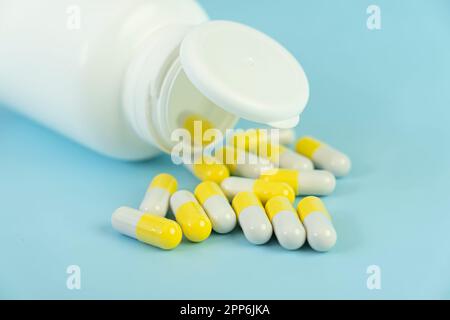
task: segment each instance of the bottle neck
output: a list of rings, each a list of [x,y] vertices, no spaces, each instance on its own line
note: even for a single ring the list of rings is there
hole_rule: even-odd
[[[161,110],[161,102],[168,93],[161,91],[164,83],[167,82],[167,77],[174,64],[178,59],[179,47],[183,38],[191,27],[184,25],[171,25],[154,32],[144,41],[145,45],[142,46],[132,60],[126,73],[125,77],[122,100],[125,115],[130,125],[139,137],[146,142],[159,148],[164,151],[168,152],[170,147],[167,140],[171,138],[164,129],[164,123],[167,123],[168,119]]]

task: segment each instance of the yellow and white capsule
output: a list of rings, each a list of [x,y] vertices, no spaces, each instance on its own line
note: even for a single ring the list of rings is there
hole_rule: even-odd
[[[136,239],[140,241],[162,249],[168,250],[173,249],[178,246],[182,239],[182,231],[179,225],[175,221],[162,217],[151,214],[147,214],[135,209],[125,207],[121,207],[114,212],[111,220],[113,228],[123,234]]]
[[[212,224],[214,231],[221,233],[227,233],[233,230],[236,225],[236,215],[228,200],[221,189],[215,182],[210,181],[206,181],[199,184],[194,191],[196,197],[206,212]]]
[[[294,190],[297,195],[329,195],[334,191],[336,184],[336,180],[333,174],[324,170],[312,170],[300,171],[292,169],[280,169],[268,170],[261,175],[260,179],[273,182],[283,182],[289,184]]]
[[[295,250],[299,248],[304,244],[306,237],[306,232],[294,208],[287,198],[282,196],[278,196],[270,199],[265,206],[266,212],[273,226],[274,232],[281,246],[289,250]]]
[[[318,140],[311,137],[303,137],[298,140],[296,144],[296,151],[301,154],[305,156],[313,161],[317,168],[326,170],[331,172],[337,177],[341,177],[347,175],[351,168],[351,162],[348,156],[335,149],[328,145]]]
[[[264,159],[252,153],[247,152],[244,150],[232,147],[233,146],[224,146],[224,147],[217,149],[215,153],[215,157],[222,163],[226,164],[229,170],[232,175],[250,178],[258,178],[264,171],[274,168],[273,164],[268,159]]]
[[[230,176],[230,172],[226,165],[219,162],[216,158],[203,156],[202,159],[196,161],[192,164],[187,164],[185,165],[199,180],[204,181],[213,181],[219,183],[226,178]]]
[[[337,239],[337,235],[330,216],[322,201],[318,197],[310,196],[302,199],[299,203],[297,208],[299,216],[305,227],[307,234],[307,238],[308,242],[313,249],[317,251],[324,252],[330,250],[335,244]]]
[[[266,153],[268,159],[272,162],[277,166],[281,168],[300,170],[313,170],[314,168],[313,162],[309,159],[282,145],[268,144],[266,150],[260,149],[260,156],[265,157],[262,153]]]
[[[211,233],[212,229],[211,223],[207,215],[195,197],[191,192],[184,190],[176,191],[171,197],[170,202],[171,209],[174,214],[177,221],[180,225],[186,238],[193,242],[201,242],[207,239]]]
[[[301,170],[312,170],[314,166],[311,160],[295,152],[272,140],[270,135],[269,135],[263,130],[259,129],[257,130],[250,130],[244,133],[238,133],[234,135],[231,144],[237,149],[242,149],[250,153],[255,154],[272,162],[278,167]]]
[[[295,195],[294,191],[291,186],[285,183],[281,182],[272,182],[259,179],[253,179],[237,177],[230,177],[222,181],[221,187],[227,197],[231,199],[236,196],[240,192],[251,192],[255,193],[262,203],[266,203],[270,198],[277,196],[284,196],[288,198],[291,203],[293,203],[295,199]]]
[[[258,245],[263,244],[270,240],[273,231],[272,226],[258,197],[252,192],[240,192],[233,198],[232,205],[238,217],[239,223],[243,231],[245,236],[250,243]]]
[[[270,143],[286,145],[295,142],[295,134],[294,130],[290,129],[265,129],[259,128],[257,129],[250,129],[244,132],[234,134],[233,139],[233,143],[236,143],[239,139],[247,145],[253,145],[261,143]]]
[[[177,180],[172,176],[168,174],[165,173],[155,176],[151,182],[143,200],[140,205],[139,210],[144,212],[149,213],[163,217],[166,216],[168,209],[170,196],[176,191],[177,187]]]

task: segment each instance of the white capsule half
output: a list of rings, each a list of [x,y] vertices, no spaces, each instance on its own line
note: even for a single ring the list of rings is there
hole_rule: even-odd
[[[140,211],[163,217],[166,216],[168,209],[170,196],[176,191],[177,187],[177,180],[172,176],[168,174],[163,173],[158,175],[154,177],[146,193],[144,198],[139,207]]]
[[[303,223],[307,233],[307,239],[310,246],[315,250],[321,252],[329,251],[335,244],[337,239],[337,235],[329,214],[322,201],[316,197],[310,196],[303,199],[299,202],[297,210],[301,220]]]
[[[257,245],[263,244],[269,241],[273,232],[272,226],[258,197],[253,192],[239,192],[234,198],[232,204],[235,211],[238,216],[238,220],[245,236],[250,243]]]
[[[221,189],[215,182],[210,181],[206,181],[199,184],[196,188],[194,194],[206,212],[212,224],[213,230],[218,233],[227,233],[231,231],[235,228],[237,221],[236,215],[228,200]]]
[[[288,250],[295,250],[301,247],[305,242],[306,236],[306,232],[294,208],[287,198],[280,196],[271,199],[267,202],[265,207],[267,215],[272,223],[275,234],[281,246]]]
[[[297,195],[329,195],[335,190],[336,182],[334,175],[327,171],[321,170],[315,170],[299,171],[291,169],[280,169],[265,171],[260,177],[262,180],[276,182],[284,182],[290,185],[294,190]]]
[[[280,151],[278,162],[278,166],[281,168],[300,170],[304,171],[309,170],[313,170],[314,166],[312,161],[304,156],[297,153],[283,146]]]
[[[320,141],[310,137],[304,137],[299,139],[296,145],[296,151],[301,154],[307,157],[313,161],[317,168],[326,170],[331,172],[337,177],[342,177],[346,175],[350,172],[351,168],[351,162],[348,156],[326,144]]]

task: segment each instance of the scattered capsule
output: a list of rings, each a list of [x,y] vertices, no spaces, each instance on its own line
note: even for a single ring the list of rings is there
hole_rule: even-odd
[[[258,129],[250,129],[243,132],[238,132],[233,135],[231,143],[235,145],[240,144],[239,148],[244,148],[248,150],[251,146],[255,146],[261,143],[264,144],[268,143],[279,144],[290,144],[294,142],[295,138],[295,132],[291,129],[264,129],[260,128]]]
[[[196,161],[192,164],[187,164],[185,165],[199,180],[204,181],[213,181],[219,183],[226,178],[230,176],[230,172],[226,165],[219,162],[216,158],[210,157],[202,157],[202,159]]]
[[[221,233],[227,233],[233,230],[236,224],[236,214],[221,189],[215,182],[210,181],[206,181],[199,184],[194,191],[196,197],[206,212],[212,224],[214,231]]]
[[[309,196],[302,199],[299,203],[297,208],[299,216],[305,227],[307,234],[307,241],[314,250],[324,252],[329,250],[336,244],[337,235],[332,223],[331,218],[323,203],[319,198],[313,196]]]
[[[266,130],[259,129],[257,130],[249,130],[243,133],[238,133],[234,135],[231,144],[237,149],[241,149],[267,159],[274,163],[277,166],[284,168],[303,170],[312,170],[314,167],[312,161],[306,157],[295,152],[274,141],[272,136],[268,134]]]
[[[113,228],[123,234],[136,239],[140,241],[159,248],[167,250],[173,249],[178,246],[182,239],[182,231],[180,227],[176,222],[163,217],[144,213],[138,210],[126,207],[121,207],[114,212],[111,220]]]
[[[295,195],[294,191],[291,186],[285,183],[281,182],[271,182],[259,179],[253,179],[237,177],[230,177],[222,181],[221,187],[227,197],[231,199],[239,193],[245,191],[250,192],[254,192],[261,201],[262,203],[266,203],[269,199],[275,196],[286,196],[292,204],[295,199]]]
[[[317,167],[331,172],[337,177],[341,177],[347,175],[351,168],[351,163],[350,159],[346,155],[324,143],[311,137],[303,137],[298,140],[296,144],[296,151],[301,154],[312,160]]]
[[[180,225],[186,238],[193,242],[200,242],[206,240],[210,235],[212,228],[210,220],[201,206],[191,192],[184,190],[180,190],[173,194],[170,199],[170,207],[175,216],[176,220]]]
[[[329,195],[334,191],[336,184],[336,179],[330,172],[323,170],[313,170],[301,171],[290,169],[280,169],[268,170],[261,175],[260,179],[273,182],[283,182],[289,184],[294,190],[296,195]]]
[[[243,231],[245,236],[249,242],[257,245],[266,243],[271,238],[273,230],[270,222],[258,197],[252,192],[240,192],[233,198],[232,205],[238,217],[239,223]]]
[[[168,209],[170,196],[176,191],[177,187],[177,180],[172,176],[168,174],[163,173],[155,176],[151,182],[143,200],[140,205],[139,210],[144,212],[149,213],[163,217],[166,216]]]
[[[222,163],[226,164],[229,170],[232,175],[250,178],[257,178],[265,171],[273,168],[273,164],[269,161],[258,156],[252,153],[249,153],[244,150],[232,147],[233,146],[224,146],[224,147],[217,149],[215,153],[215,157]]]
[[[274,232],[281,246],[289,250],[295,250],[299,248],[304,244],[306,236],[305,230],[294,208],[287,198],[282,196],[278,196],[270,199],[265,206],[266,212],[273,226]]]
[[[267,158],[277,166],[282,168],[300,170],[313,170],[314,166],[312,161],[306,157],[297,153],[296,152],[281,145],[268,144],[265,150],[260,149],[259,155],[263,157],[265,156],[261,153],[266,151]]]

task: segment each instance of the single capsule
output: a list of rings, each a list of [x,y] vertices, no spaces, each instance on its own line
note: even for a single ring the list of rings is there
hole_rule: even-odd
[[[302,199],[299,203],[297,208],[299,216],[305,227],[307,234],[307,238],[308,242],[313,249],[317,251],[324,252],[330,250],[335,244],[337,239],[337,235],[332,223],[331,217],[328,212],[323,203],[319,198],[313,196],[309,196]]]
[[[284,146],[280,145],[271,144],[267,144],[266,150],[262,150],[265,148],[260,148],[259,153],[260,157],[266,157],[277,166],[282,168],[300,170],[313,170],[314,168],[313,162],[309,159]]]
[[[264,159],[252,153],[249,153],[244,150],[232,147],[233,146],[224,146],[224,147],[217,149],[215,153],[215,157],[222,163],[226,164],[229,170],[232,175],[250,178],[257,178],[265,171],[273,168],[273,164],[267,159]]]
[[[203,156],[201,160],[194,161],[194,163],[185,165],[199,180],[204,181],[213,181],[219,183],[226,178],[230,176],[230,172],[226,165],[219,162],[216,158]]]
[[[114,212],[111,220],[113,228],[123,234],[136,239],[140,241],[162,249],[168,250],[173,249],[178,246],[182,239],[182,231],[178,223],[169,219],[151,214],[147,214],[135,209],[125,207],[121,207]]]
[[[301,154],[312,160],[318,169],[323,169],[331,172],[337,177],[342,177],[348,174],[351,168],[351,162],[348,156],[335,149],[324,143],[311,137],[303,137],[298,140],[296,144],[296,151]]]
[[[206,240],[210,235],[212,228],[210,220],[201,206],[191,192],[184,190],[176,191],[171,197],[170,202],[171,209],[175,216],[176,220],[180,225],[186,238],[193,242],[200,242]]]
[[[168,209],[170,196],[176,191],[177,187],[177,180],[172,176],[168,174],[165,173],[155,176],[151,182],[143,200],[140,205],[139,210],[144,212],[149,213],[163,217],[166,216]]]
[[[270,240],[273,231],[272,226],[258,197],[252,192],[240,192],[233,198],[232,205],[238,217],[239,223],[243,231],[245,236],[249,242],[257,245],[265,243]]]
[[[199,184],[194,191],[196,197],[206,212],[212,224],[214,231],[221,233],[227,233],[233,230],[236,224],[236,215],[220,187],[214,182],[210,181],[206,181]]]
[[[270,199],[265,206],[266,212],[273,226],[274,232],[281,246],[289,250],[295,250],[299,248],[304,244],[306,236],[305,230],[294,208],[287,198],[282,196],[278,196]]]
[[[270,198],[277,196],[284,196],[288,198],[291,203],[293,203],[295,199],[295,195],[294,191],[291,186],[285,183],[281,182],[271,182],[259,179],[253,179],[237,177],[230,177],[222,181],[221,186],[222,189],[228,198],[231,199],[239,193],[245,191],[250,192],[254,192],[261,201],[262,203],[266,203]]]
[[[311,160],[295,152],[272,140],[271,136],[267,134],[267,131],[260,129],[256,130],[249,130],[244,133],[238,133],[234,135],[231,144],[233,146],[237,149],[242,149],[250,153],[256,154],[260,157],[268,159],[277,166],[284,168],[303,170],[312,170],[314,167]]]
[[[280,169],[268,170],[261,175],[260,179],[273,182],[284,182],[290,185],[294,190],[296,195],[329,195],[334,191],[336,184],[336,179],[330,172],[323,170],[313,170],[301,171],[290,169]]]
[[[256,145],[260,143],[286,144],[290,144],[294,142],[295,138],[295,134],[294,130],[290,129],[265,129],[260,128],[256,129],[250,129],[244,132],[239,132],[234,134],[232,142],[234,144],[239,143],[243,143],[244,148],[248,149],[250,145]]]

